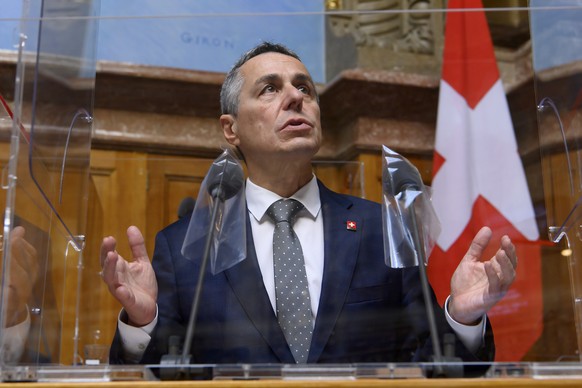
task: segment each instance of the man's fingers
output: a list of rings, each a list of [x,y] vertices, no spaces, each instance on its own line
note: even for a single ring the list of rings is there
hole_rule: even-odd
[[[495,297],[496,301],[499,297],[501,291],[501,282],[498,274],[491,262],[484,263],[484,268],[488,279],[489,285],[489,296]]]
[[[479,260],[490,241],[492,234],[491,229],[487,227],[482,227],[479,231],[475,236],[464,259]]]
[[[25,234],[25,230],[22,226],[17,226],[11,231],[10,238],[13,249],[11,253],[19,259],[26,262],[22,264],[25,268],[30,265],[35,265],[31,259],[36,259],[37,253],[36,249],[24,238]]]
[[[110,288],[113,287],[116,282],[116,270],[120,257],[116,251],[109,251],[106,256],[102,264],[102,270],[101,275],[104,281]]]
[[[125,309],[131,294],[125,283],[124,276],[125,271],[124,266],[127,264],[124,259],[115,252],[109,252],[104,264],[102,271],[102,277],[110,292],[122,305]]]
[[[130,247],[134,260],[141,261],[145,260],[149,261],[144,238],[141,232],[138,228],[134,226],[130,226],[127,231],[127,234]]]
[[[102,268],[104,267],[106,258],[107,258],[109,252],[111,252],[115,251],[116,247],[116,241],[114,237],[109,236],[104,238],[100,249],[100,263]]]
[[[133,259],[138,261],[143,260],[149,260],[144,239],[142,234],[138,228],[134,226],[130,226],[127,231],[127,237]],[[100,250],[100,261],[102,269],[105,265],[105,262],[110,252],[115,252],[116,246],[116,241],[114,237],[109,236],[104,238]]]
[[[25,229],[21,226],[17,226],[11,231],[10,236],[12,246],[11,255],[11,262],[13,266],[11,272],[15,272],[15,277],[18,270],[23,274],[16,277],[23,279],[29,283],[34,283],[37,279],[39,268],[39,264],[37,258],[37,251],[25,238]]]
[[[25,234],[25,230],[24,227],[20,226],[15,226],[17,227],[14,227],[10,234],[10,237],[13,238],[23,238]]]
[[[17,240],[13,241],[13,244],[11,253],[12,259],[11,263],[22,269],[27,276],[27,280],[33,284],[37,279],[39,270],[39,266],[36,249],[26,241],[22,239]]]
[[[485,302],[491,306],[487,308],[489,308],[495,304],[504,297],[513,282],[513,278],[509,278],[504,275],[501,275],[493,269],[486,264],[485,269],[489,282],[488,297]]]
[[[501,240],[501,249],[504,251],[511,263],[513,268],[516,269],[518,264],[518,260],[516,252],[515,247],[508,236],[503,236]]]
[[[22,251],[28,259],[27,261],[28,261],[30,265],[36,265],[37,259],[37,251],[29,242],[24,239],[21,239],[22,247],[21,245]]]
[[[502,285],[504,288],[508,288],[511,284],[516,276],[516,272],[515,268],[514,263],[506,253],[504,250],[499,250],[496,255],[495,259],[499,266],[499,275],[501,279]]]

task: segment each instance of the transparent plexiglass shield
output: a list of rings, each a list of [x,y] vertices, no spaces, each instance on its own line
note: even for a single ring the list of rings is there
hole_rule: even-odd
[[[4,375],[4,380],[61,380],[145,378],[144,369],[175,377],[176,365],[138,364],[135,375],[117,375],[118,360],[107,357],[116,332],[120,306],[100,279],[99,246],[103,236],[115,236],[119,253],[130,259],[125,233],[130,224],[143,230],[149,255],[155,262],[156,233],[170,225],[175,256],[180,254],[183,220],[200,201],[199,191],[209,167],[222,150],[219,97],[224,74],[245,50],[265,39],[282,42],[299,53],[315,81],[320,99],[323,140],[312,169],[322,183],[334,191],[378,202],[378,210],[384,200],[381,147],[384,143],[417,167],[425,185],[434,187],[433,154],[447,14],[464,12],[445,8],[455,1],[342,1],[200,0],[188,2],[173,0],[101,0],[100,12],[91,17],[89,1],[25,1],[27,19],[14,32],[0,29],[0,39],[12,35],[11,53],[0,52],[0,85],[6,85],[6,57],[19,56],[16,87],[0,90],[13,116],[3,112],[0,124],[6,164],[2,179],[8,209],[4,233],[4,255],[25,263],[26,276],[38,274],[34,287],[17,287],[31,295],[25,309],[11,308],[6,290],[2,320],[10,325],[28,313],[31,324],[23,352],[10,359],[7,345],[3,345],[3,367],[38,365],[37,374]],[[509,354],[501,361],[487,364],[487,378],[581,376],[571,286],[576,283],[576,260],[580,255],[578,231],[578,137],[579,117],[577,60],[538,66],[538,60],[555,61],[564,53],[573,56],[579,53],[577,2],[486,1],[484,10],[491,29],[500,74],[515,129],[518,155],[524,165],[542,239],[536,242],[520,236],[513,241],[539,255],[539,262],[526,254],[519,257],[518,274],[539,274],[532,287],[510,292],[490,315],[498,355]],[[406,357],[378,356],[379,363],[344,362],[301,365],[217,362],[202,350],[219,343],[224,333],[238,333],[229,344],[239,344],[229,360],[239,361],[254,350],[247,345],[259,329],[249,329],[244,311],[263,308],[259,326],[271,325],[272,314],[259,269],[240,273],[236,267],[249,269],[246,259],[215,275],[209,270],[205,281],[210,291],[201,297],[201,316],[191,344],[196,363],[188,369],[190,379],[294,379],[299,386],[304,380],[423,378],[431,374],[435,366]],[[174,338],[183,335],[197,279],[186,259],[175,269],[181,279],[173,289],[184,309],[157,342],[169,354],[184,344]],[[382,267],[344,293],[345,312],[399,298],[382,284],[369,281],[376,274],[387,270],[382,252],[376,257]],[[371,231],[368,217],[359,213],[332,224],[330,233],[350,239],[368,231],[382,238],[381,224]],[[334,277],[322,289],[318,324],[326,322],[330,290],[351,283]],[[509,181],[478,199],[487,206],[493,193],[508,197],[517,185]],[[396,307],[377,321],[379,331],[388,323],[405,323]],[[507,152],[480,144],[475,148],[492,161],[500,160]],[[518,312],[538,296],[538,315],[532,318]],[[332,330],[345,328],[356,343],[370,332],[343,327],[341,321]],[[439,161],[461,169],[469,164],[446,155]],[[456,193],[465,192],[470,185],[452,173]],[[90,36],[98,22],[97,57],[93,56]],[[372,347],[388,344],[379,340],[359,347],[359,354],[369,354]],[[448,142],[453,150],[470,149],[453,135]],[[19,266],[5,258],[4,273],[17,273]],[[232,297],[230,285],[237,281],[247,287]],[[533,332],[528,341],[513,346],[523,332]],[[13,24],[14,18],[4,19],[5,0],[0,14],[0,24]],[[348,251],[336,248],[325,259],[335,259]],[[538,118],[540,132],[543,172],[538,157]],[[93,58],[99,60],[95,80],[90,75]],[[511,323],[499,323],[498,316],[517,316]],[[231,314],[232,320],[216,320],[216,312]],[[163,321],[168,317],[166,300],[160,306]],[[341,339],[331,334],[327,350]],[[437,279],[450,284],[450,276],[440,274]],[[89,100],[94,81],[95,109]],[[29,264],[34,256],[39,263],[37,271]],[[163,251],[165,231],[156,245]],[[447,257],[452,261],[460,259],[464,252]],[[441,236],[453,229],[443,224]],[[569,247],[571,260],[562,258]],[[243,308],[238,298],[250,301]],[[12,337],[3,327],[2,337]],[[464,365],[450,364],[456,371]],[[494,243],[489,258],[499,246]],[[354,313],[349,318],[365,317]]]
[[[569,263],[569,270],[578,344],[578,349],[582,351],[582,269],[580,262],[582,231],[582,126],[580,122],[582,111],[582,47],[579,40],[582,35],[582,27],[579,22],[582,17],[582,1],[568,0],[552,2],[553,8],[548,8],[544,1],[531,0],[531,12],[532,61],[535,74],[535,92],[545,204],[548,238],[560,246]]]
[[[213,162],[201,185],[181,251],[184,256],[188,259],[204,263],[210,259],[211,272],[215,275],[235,265],[247,257],[247,243],[246,236],[247,224],[246,220],[247,214],[245,197],[243,167],[232,151],[227,149]]]
[[[14,37],[14,51],[17,58],[15,86],[11,105],[3,97],[2,122],[10,124],[9,160],[3,171],[3,244],[0,347],[2,365],[76,363],[79,343],[81,285],[87,224],[89,172],[95,68],[96,20],[98,1],[83,1],[70,3],[32,0],[22,2],[22,17],[18,32]]]
[[[582,53],[577,48],[577,39],[582,32],[582,28],[577,21],[581,14],[579,1],[559,1],[558,9],[546,9],[543,2],[532,1],[531,19],[533,64],[535,72],[535,87],[541,147],[544,170],[544,181],[547,203],[547,214],[550,238],[554,241],[558,241],[571,230],[578,237],[582,207],[582,143],[580,137],[582,129],[575,118],[580,112],[580,68],[582,61]]]
[[[402,268],[425,265],[440,231],[440,224],[432,206],[430,194],[430,188],[424,185],[418,169],[411,164],[408,160],[386,146],[382,146],[382,183],[383,191],[382,214],[383,220],[384,254],[386,265],[392,268]]]

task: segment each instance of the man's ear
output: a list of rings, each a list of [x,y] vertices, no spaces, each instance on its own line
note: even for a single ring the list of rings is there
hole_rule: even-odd
[[[237,126],[236,119],[230,114],[224,114],[220,116],[220,123],[223,130],[223,134],[227,142],[232,145],[238,146],[239,142],[237,131]]]

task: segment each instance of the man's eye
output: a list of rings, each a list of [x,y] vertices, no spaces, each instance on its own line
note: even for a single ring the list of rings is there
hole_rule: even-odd
[[[310,88],[308,86],[302,85],[297,88],[297,89],[304,94],[305,94],[309,95],[310,93]]]
[[[276,91],[276,88],[272,85],[266,85],[263,89],[262,93],[271,93]]]

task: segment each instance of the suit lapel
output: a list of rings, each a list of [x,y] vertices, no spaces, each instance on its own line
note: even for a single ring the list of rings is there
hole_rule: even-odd
[[[330,191],[320,183],[319,185],[324,225],[324,272],[318,312],[309,355],[308,362],[317,362],[329,338],[344,304],[350,285],[358,254],[360,241],[362,221],[350,209],[352,205],[351,201]],[[347,230],[347,221],[355,221],[358,228],[354,230]]]
[[[308,362],[317,362],[329,338],[344,304],[350,285],[358,254],[360,241],[360,230],[352,231],[346,228],[347,221],[354,221],[361,230],[362,220],[350,211],[352,204],[349,200],[332,192],[319,183],[324,229],[324,272],[318,312]],[[251,320],[266,342],[282,363],[295,363],[286,341],[271,307],[262,279],[256,256],[250,223],[247,219],[247,258],[238,264],[225,271],[227,279],[239,301]]]
[[[225,271],[226,276],[237,298],[251,320],[264,339],[279,359],[281,363],[295,363],[294,359],[292,355],[272,309],[271,304],[264,286],[255,251],[250,223],[247,219],[247,256],[245,260]]]

